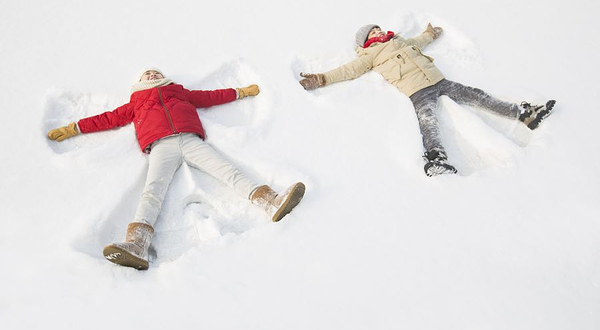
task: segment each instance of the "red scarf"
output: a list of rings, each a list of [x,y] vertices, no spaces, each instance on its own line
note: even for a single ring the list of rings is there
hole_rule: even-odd
[[[389,30],[385,36],[378,37],[374,37],[367,40],[364,45],[363,48],[367,48],[372,44],[381,42],[381,43],[389,41],[394,35],[394,32],[390,31]]]

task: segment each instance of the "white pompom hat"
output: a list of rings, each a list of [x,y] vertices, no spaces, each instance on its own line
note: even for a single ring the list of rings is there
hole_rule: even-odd
[[[146,67],[143,71],[142,70],[138,76],[138,81],[141,81],[142,76],[147,72],[150,71],[155,71],[159,73],[164,77],[166,77],[164,73],[159,69],[155,67]]]

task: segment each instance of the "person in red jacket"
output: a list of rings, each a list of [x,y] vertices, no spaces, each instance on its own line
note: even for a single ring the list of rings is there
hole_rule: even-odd
[[[281,194],[277,194],[267,185],[258,185],[251,180],[221,156],[204,141],[205,134],[196,108],[205,108],[234,101],[249,96],[255,96],[260,92],[257,85],[234,89],[232,88],[208,91],[200,90],[189,90],[167,78],[158,68],[144,70],[139,81],[132,86],[130,101],[114,110],[80,120],[50,131],[48,137],[59,142],[81,133],[89,133],[107,130],[133,123],[141,150],[148,154],[149,166],[145,186],[133,221],[128,225],[125,242],[110,244],[104,248],[103,253],[107,260],[120,265],[142,269],[148,269],[148,249],[154,232],[153,228],[160,212],[167,189],[176,171],[183,162],[206,172],[233,188],[238,194],[265,209],[275,222],[279,221],[301,201],[305,191],[304,183],[297,182]]]

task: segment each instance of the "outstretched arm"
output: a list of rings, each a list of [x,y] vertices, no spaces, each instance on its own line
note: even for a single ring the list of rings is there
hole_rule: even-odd
[[[66,126],[51,130],[48,133],[48,138],[60,142],[66,139],[79,134],[80,133],[88,133],[106,130],[126,125],[133,121],[133,106],[130,102],[121,106],[112,111],[107,112],[94,116],[85,118],[78,121],[77,123],[73,122]]]
[[[303,78],[300,83],[306,90],[310,90],[325,86],[333,83],[357,78],[358,77],[372,69],[372,57],[368,55],[364,55],[335,69],[329,71],[323,74],[308,74],[300,73]]]
[[[121,106],[112,111],[107,112],[94,116],[79,120],[77,124],[81,133],[88,133],[106,130],[126,125],[132,122],[134,116],[133,109],[134,107],[132,103],[128,103]]]
[[[233,88],[214,90],[197,90],[189,91],[188,97],[191,103],[198,108],[206,108],[212,106],[231,102],[245,97],[258,95],[260,91],[257,85],[254,84],[249,86],[240,88]]]
[[[414,45],[422,49],[434,40],[438,38],[443,32],[443,29],[440,27],[434,27],[429,23],[425,31],[419,36],[412,38],[404,40],[404,42],[410,45]]]

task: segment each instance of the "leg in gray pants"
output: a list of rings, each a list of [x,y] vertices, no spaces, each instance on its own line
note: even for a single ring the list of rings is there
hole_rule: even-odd
[[[422,136],[423,144],[426,151],[439,150],[444,152],[440,137],[439,126],[435,111],[438,104],[439,92],[438,84],[423,89],[410,96],[410,98],[414,106]]]
[[[429,152],[433,150],[437,150],[445,153],[440,137],[438,120],[434,112],[437,106],[440,95],[446,95],[459,104],[473,106],[507,118],[517,119],[521,111],[517,104],[503,101],[493,97],[480,89],[470,87],[445,79],[435,85],[428,87],[417,92],[410,97],[415,109],[419,123],[425,149]]]
[[[441,96],[442,95],[446,95],[459,104],[471,106],[475,107],[479,109],[486,110],[500,116],[516,120],[522,111],[516,103],[511,103],[503,101],[492,96],[480,89],[467,86],[445,79],[438,83]]]

